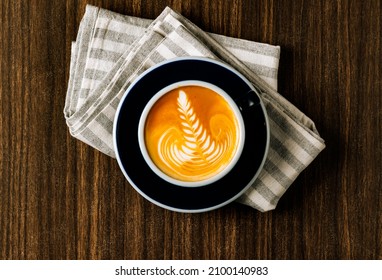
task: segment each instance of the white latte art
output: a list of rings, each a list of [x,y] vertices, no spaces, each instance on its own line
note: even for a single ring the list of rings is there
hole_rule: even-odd
[[[193,182],[207,179],[221,172],[231,161],[235,153],[238,141],[238,125],[233,112],[223,97],[211,90],[199,87],[194,88],[186,87],[182,89],[176,89],[165,96],[152,111],[152,116],[146,127],[146,142],[150,156],[159,169],[171,177],[179,180]]]
[[[224,141],[218,142],[211,137],[211,136],[203,126],[189,100],[187,94],[180,89],[177,101],[179,115],[179,119],[181,123],[181,132],[177,131],[173,128],[169,128],[160,139],[158,145],[158,153],[167,167],[179,173],[179,168],[189,171],[197,169],[200,177],[211,172],[211,165],[217,164],[221,164],[220,159],[224,158],[224,154],[231,143],[232,137],[221,137]],[[222,127],[221,127],[218,133],[230,133]],[[213,118],[226,118],[224,115],[215,115]],[[211,123],[213,123],[214,119],[211,119]]]

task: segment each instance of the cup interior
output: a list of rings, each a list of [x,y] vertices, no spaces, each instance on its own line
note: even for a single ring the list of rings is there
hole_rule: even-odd
[[[215,182],[222,178],[231,171],[241,156],[243,150],[245,139],[245,130],[243,118],[239,108],[233,99],[223,90],[217,86],[203,81],[195,80],[187,80],[185,81],[177,82],[165,87],[155,94],[149,101],[142,112],[139,120],[138,129],[138,136],[139,148],[146,163],[155,174],[164,180],[175,185],[185,187],[198,187],[207,185]],[[156,103],[166,94],[171,91],[186,86],[197,86],[209,89],[216,93],[226,101],[234,115],[238,125],[237,128],[238,136],[237,134],[236,148],[232,157],[222,170],[206,179],[191,181],[178,179],[170,176],[161,170],[154,162],[150,155],[146,144],[145,131],[146,123],[151,110]]]

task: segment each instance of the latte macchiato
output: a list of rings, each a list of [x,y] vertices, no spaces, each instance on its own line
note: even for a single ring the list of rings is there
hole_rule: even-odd
[[[227,169],[238,156],[238,149],[242,145],[243,135],[242,120],[237,108],[233,107],[235,103],[227,97],[208,86],[194,85],[190,84],[176,87],[164,93],[149,107],[143,128],[144,146],[151,161],[166,176],[182,182],[198,182],[210,179]]]

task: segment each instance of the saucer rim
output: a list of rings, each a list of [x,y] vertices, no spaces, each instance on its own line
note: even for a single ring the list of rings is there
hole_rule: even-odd
[[[134,189],[147,200],[165,209],[177,212],[188,213],[198,213],[205,212],[220,208],[232,202],[242,195],[253,183],[258,177],[260,172],[262,169],[266,160],[269,148],[270,140],[270,130],[268,117],[265,106],[261,98],[259,93],[253,85],[238,71],[225,63],[211,58],[195,57],[177,57],[179,58],[170,59],[157,64],[146,70],[135,79],[127,89],[123,95],[120,101],[115,115],[113,129],[113,143],[115,150],[116,159],[121,170],[127,180]],[[247,182],[245,186],[234,188],[241,189],[235,195],[231,196],[223,202],[203,208],[197,208],[191,209],[172,206],[159,201],[146,194],[129,175],[127,170],[125,170],[123,161],[120,155],[120,151],[118,143],[118,125],[120,116],[127,98],[136,85],[140,83],[145,76],[154,71],[159,71],[157,70],[166,65],[184,61],[188,61],[196,61],[204,63],[211,63],[216,66],[224,68],[242,80],[256,95],[259,100],[259,103],[264,120],[265,138],[265,147],[262,149],[263,153],[262,159],[255,172],[251,174],[252,179]],[[185,188],[182,186],[174,186],[178,188]],[[229,173],[235,172],[232,169]]]

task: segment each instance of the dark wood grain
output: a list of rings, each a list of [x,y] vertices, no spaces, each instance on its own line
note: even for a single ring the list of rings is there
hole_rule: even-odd
[[[69,68],[71,41],[75,40],[79,24],[84,12],[86,1],[23,1],[3,0],[0,5],[0,220],[0,259],[382,259],[382,93],[381,72],[382,10],[380,1],[252,1],[248,0],[224,1],[137,1],[91,1],[87,2],[121,13],[153,19],[168,5],[177,10],[207,31],[282,46],[279,76],[279,91],[314,120],[327,145],[326,149],[298,178],[281,200],[276,210],[268,213],[260,213],[248,207],[234,203],[216,211],[200,214],[180,214],[161,209],[139,196],[123,177],[115,161],[71,137],[67,129],[63,115]]]

